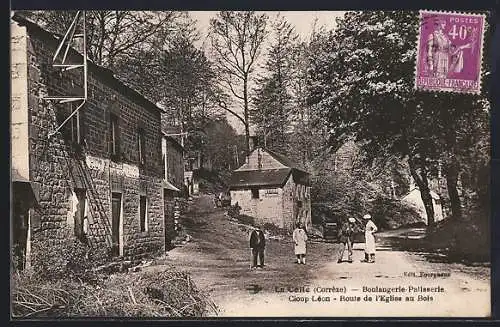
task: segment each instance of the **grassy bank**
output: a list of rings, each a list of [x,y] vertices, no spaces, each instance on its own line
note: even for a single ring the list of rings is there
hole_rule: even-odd
[[[206,295],[199,291],[187,273],[171,270],[160,272],[143,272],[114,274],[106,277],[100,282],[96,284],[89,284],[84,281],[39,279],[35,275],[27,273],[21,274],[13,273],[12,278],[12,306],[11,310],[13,318],[66,318],[89,317],[203,317],[217,310],[215,306]]]
[[[140,270],[137,265],[141,263],[120,260],[109,262],[105,253],[91,248],[68,235],[63,243],[38,242],[33,245],[32,267],[22,272],[11,271],[11,313],[13,318],[57,318],[100,317],[201,317],[212,314],[216,308],[207,295],[200,291],[187,273],[167,267],[161,271],[153,273]],[[148,257],[148,263],[154,262],[152,257]]]

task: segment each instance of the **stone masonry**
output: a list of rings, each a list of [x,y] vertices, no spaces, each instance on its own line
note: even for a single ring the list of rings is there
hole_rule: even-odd
[[[50,96],[83,93],[83,73],[78,69],[62,72],[50,64],[59,42],[51,34],[32,23],[19,19],[10,22],[12,29],[24,29],[27,47],[28,79],[27,86],[29,121],[30,172],[32,181],[40,186],[39,207],[31,212],[32,243],[47,239],[57,243],[66,237],[65,228],[74,224],[72,217],[73,207],[72,197],[75,188],[84,189],[88,203],[88,222],[87,237],[91,246],[111,248],[111,192],[120,192],[122,201],[122,217],[120,227],[120,257],[127,259],[136,259],[155,251],[164,249],[164,207],[162,181],[163,169],[161,154],[161,144],[160,109],[115,78],[112,72],[88,62],[88,100],[79,113],[81,138],[75,143],[67,126],[49,139],[48,133],[56,129],[71,112],[69,104],[59,104],[55,101],[43,98]],[[110,128],[111,113],[118,117],[119,156],[110,156],[111,133]],[[140,196],[147,196],[147,231],[140,231],[139,202]],[[143,162],[139,161],[138,136],[139,127],[145,135]],[[69,51],[69,62],[81,62],[81,56],[75,51]]]

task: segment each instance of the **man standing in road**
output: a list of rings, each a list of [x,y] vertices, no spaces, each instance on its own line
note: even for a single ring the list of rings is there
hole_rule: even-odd
[[[251,268],[255,268],[257,267],[264,268],[264,260],[265,240],[265,236],[263,231],[258,226],[250,233],[250,246],[252,254],[252,264]],[[257,265],[257,260],[259,261],[259,265]]]
[[[352,217],[345,221],[342,225],[338,235],[339,243],[342,245],[340,250],[339,257],[337,263],[343,263],[343,257],[346,246],[348,251],[348,258],[347,262],[352,263],[352,241],[353,235],[355,231],[355,224],[356,220]]]

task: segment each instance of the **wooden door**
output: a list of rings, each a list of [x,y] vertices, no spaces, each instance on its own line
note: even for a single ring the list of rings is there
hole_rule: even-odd
[[[165,249],[169,251],[172,247],[172,241],[175,237],[174,224],[174,196],[171,191],[164,190],[164,217],[165,239]]]
[[[121,200],[121,193],[113,193],[112,196],[112,255],[117,257],[120,253],[120,234]]]

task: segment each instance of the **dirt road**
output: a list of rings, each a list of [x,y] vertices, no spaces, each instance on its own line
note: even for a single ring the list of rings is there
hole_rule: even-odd
[[[292,241],[288,239],[268,239],[266,251],[266,268],[256,270],[250,269],[250,251],[248,247],[248,227],[229,221],[222,209],[214,209],[210,197],[202,196],[195,200],[186,222],[192,241],[169,252],[170,261],[175,267],[190,272],[198,286],[208,292],[220,309],[219,316],[277,316],[300,317],[323,316],[338,317],[361,316],[383,316],[464,317],[468,316],[483,317],[490,315],[490,304],[489,267],[473,267],[431,259],[423,253],[409,252],[397,249],[398,238],[420,237],[421,230],[395,231],[377,235],[377,246],[376,263],[372,264],[359,262],[363,257],[363,244],[356,244],[354,248],[354,263],[338,263],[338,245],[312,239],[308,244],[307,265],[295,264]],[[150,269],[162,269],[160,265]]]

